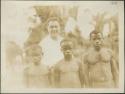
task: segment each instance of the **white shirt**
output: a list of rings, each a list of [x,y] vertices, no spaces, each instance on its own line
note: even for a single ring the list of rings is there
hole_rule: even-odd
[[[50,67],[57,63],[59,60],[63,58],[63,53],[61,51],[60,43],[62,39],[61,37],[57,37],[59,38],[57,40],[53,40],[50,36],[47,36],[46,38],[41,41],[40,45],[42,48],[44,54],[42,59],[42,63],[43,63],[48,66]]]

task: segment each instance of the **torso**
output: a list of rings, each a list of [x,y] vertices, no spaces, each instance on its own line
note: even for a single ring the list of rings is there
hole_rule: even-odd
[[[79,62],[77,60],[73,60],[69,62],[65,62],[63,59],[58,65],[58,70],[60,73],[60,87],[69,88],[73,88],[77,87],[75,88],[81,87],[81,85],[79,75]]]
[[[92,83],[97,83],[95,82],[100,83],[100,82],[103,83],[111,81],[109,82],[111,82],[113,78],[112,76],[111,69],[111,63],[110,61],[112,57],[112,55],[109,49],[103,48],[98,52],[97,53],[94,49],[90,49],[87,55],[86,56],[86,61],[88,62],[89,70],[89,79],[91,82]]]
[[[44,55],[43,61],[45,65],[52,67],[50,66],[52,66],[61,59],[63,58],[63,55],[60,49],[60,43],[62,39],[60,36],[57,40],[50,39],[52,38],[49,36],[47,36],[40,44],[40,45],[42,48]]]
[[[27,72],[28,78],[29,87],[31,87],[44,88],[51,86],[50,85],[48,75],[49,77],[49,69],[45,66],[30,66],[32,67],[28,68]]]

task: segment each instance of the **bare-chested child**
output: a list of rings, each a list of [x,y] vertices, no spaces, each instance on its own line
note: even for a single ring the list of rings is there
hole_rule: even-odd
[[[111,50],[107,48],[104,48],[103,45],[103,36],[101,32],[93,31],[90,35],[90,40],[92,44],[92,48],[91,46],[84,55],[83,62],[84,60],[84,74],[86,85],[86,87],[97,88],[108,88],[117,87],[118,85],[118,77],[119,77],[117,68],[115,60],[113,56],[113,54]]]
[[[80,60],[75,59],[73,56],[73,46],[74,48],[73,42],[69,39],[66,39],[62,40],[60,44],[61,46],[61,51],[62,51],[64,55],[64,59],[60,60],[55,66],[54,68],[55,76],[54,74],[55,78],[55,86],[58,88],[80,88],[82,85],[82,67],[80,62],[78,61]]]
[[[31,62],[30,62],[31,64],[25,69],[24,74],[25,79],[25,83],[28,88],[49,88],[50,86],[49,74],[49,70],[48,67],[47,67],[41,63],[41,59],[43,55],[42,50],[42,48],[38,45],[34,45],[30,46],[27,50],[27,52]]]

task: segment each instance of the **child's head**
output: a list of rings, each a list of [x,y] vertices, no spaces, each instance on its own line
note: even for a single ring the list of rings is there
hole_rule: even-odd
[[[73,54],[73,50],[74,46],[73,41],[67,38],[68,39],[63,39],[60,44],[61,48],[61,50],[63,53],[66,58],[67,56],[67,58],[72,56]]]
[[[31,46],[27,48],[26,52],[31,62],[35,64],[39,64],[41,60],[43,53],[42,52],[42,48],[38,45],[31,45]]]

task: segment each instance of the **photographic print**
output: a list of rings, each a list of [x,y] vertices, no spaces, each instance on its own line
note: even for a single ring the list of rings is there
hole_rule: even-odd
[[[120,93],[124,92],[124,1],[6,1],[2,0],[1,3],[1,92],[6,93],[69,93]]]

